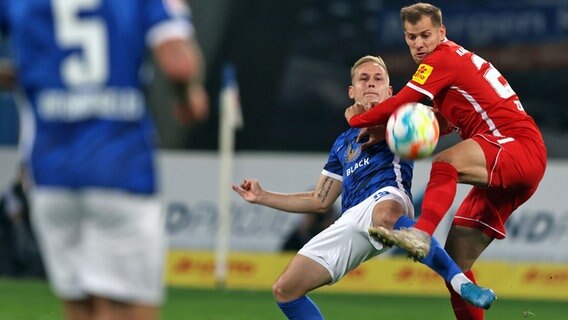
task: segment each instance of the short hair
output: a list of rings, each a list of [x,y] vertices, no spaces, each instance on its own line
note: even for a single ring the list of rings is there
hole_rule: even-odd
[[[363,64],[369,62],[377,63],[378,65],[384,69],[387,80],[390,79],[387,67],[383,59],[379,56],[378,56],[367,55],[362,57],[355,62],[351,68],[351,79],[352,81],[354,77],[357,69]]]
[[[442,14],[441,9],[431,4],[427,3],[416,3],[402,8],[400,12],[400,16],[402,23],[408,22],[414,25],[424,16],[430,17],[432,24],[438,27],[442,25]]]

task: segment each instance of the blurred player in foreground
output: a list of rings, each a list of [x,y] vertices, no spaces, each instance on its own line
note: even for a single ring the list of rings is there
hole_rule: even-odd
[[[158,197],[154,150],[156,141],[152,122],[147,113],[139,73],[147,48],[151,48],[159,66],[179,89],[180,98],[201,118],[206,116],[208,106],[200,79],[201,57],[196,43],[192,40],[193,30],[188,10],[183,1],[141,0],[5,0],[0,2],[0,28],[10,36],[16,74],[23,96],[21,107],[21,150],[32,180],[31,198],[32,220],[42,251],[52,289],[61,300],[66,319],[158,319],[160,306],[163,300],[163,265],[166,246],[165,215]]]
[[[369,231],[388,243],[400,246],[416,258],[425,257],[428,253],[432,234],[454,201],[457,183],[469,184],[473,186],[456,213],[447,238],[446,251],[473,280],[472,265],[494,239],[502,239],[506,237],[505,223],[513,211],[529,199],[535,192],[544,174],[546,165],[546,148],[541,134],[533,119],[525,112],[519,98],[499,71],[490,63],[446,38],[446,30],[442,22],[442,14],[440,9],[428,3],[417,3],[401,9],[405,39],[413,58],[419,65],[413,77],[399,93],[363,113],[363,107],[354,105],[347,109],[345,115],[351,126],[360,127],[374,126],[386,123],[390,114],[404,103],[420,101],[426,97],[433,100],[434,107],[449,124],[457,130],[463,141],[437,154],[433,159],[429,182],[425,191],[421,214],[414,228],[391,231],[387,228],[373,228]],[[455,314],[461,319],[483,319],[483,311],[470,308],[454,293],[452,300]]]
[[[342,196],[342,216],[332,225],[317,235],[300,250],[273,286],[273,293],[283,313],[290,319],[324,319],[316,305],[305,294],[321,286],[335,283],[365,261],[389,249],[369,235],[368,228],[372,226],[383,225],[396,229],[413,225],[413,207],[410,194],[413,165],[413,161],[404,161],[391,153],[384,139],[368,142],[365,149],[357,140],[361,133],[361,129],[350,129],[336,138],[314,191],[283,194],[264,190],[257,179],[247,179],[239,186],[232,187],[246,201],[289,212],[304,213],[326,213],[337,199]],[[352,83],[348,91],[350,98],[366,106],[384,100],[392,94],[386,66],[380,57],[366,56],[356,61],[351,70]],[[451,282],[454,289],[479,307],[489,308],[495,297],[492,290],[478,287],[468,279],[440,246],[434,245],[430,255],[421,261],[433,269],[447,281]]]

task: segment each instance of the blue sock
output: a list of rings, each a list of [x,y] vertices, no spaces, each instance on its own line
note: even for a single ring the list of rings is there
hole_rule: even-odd
[[[308,297],[304,295],[304,296],[298,298],[298,299],[283,303],[277,302],[278,306],[287,317],[288,319],[293,320],[324,320],[323,316],[318,308],[314,302]]]
[[[432,237],[429,254],[423,259],[419,261],[433,270],[441,276],[449,283],[456,274],[462,273],[462,271],[435,238]],[[412,227],[416,222],[407,216],[403,215],[397,221],[394,226],[395,229]]]

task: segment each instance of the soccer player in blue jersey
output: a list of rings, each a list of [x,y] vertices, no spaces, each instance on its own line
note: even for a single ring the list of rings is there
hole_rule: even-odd
[[[160,202],[156,175],[154,127],[146,109],[139,73],[148,47],[153,53],[158,65],[179,90],[180,98],[195,102],[193,94],[204,95],[203,87],[199,81],[201,64],[199,48],[193,39],[194,31],[189,11],[182,0],[1,0],[0,5],[0,30],[9,36],[14,65],[22,95],[20,148],[33,184],[31,192],[32,219],[45,260],[51,287],[62,301],[65,315],[67,319],[157,319],[164,294],[162,274],[166,247],[165,214]],[[206,111],[207,105],[201,104],[197,109]]]
[[[397,229],[414,225],[413,206],[411,200],[411,184],[414,162],[401,160],[391,152],[385,142],[375,138],[375,143],[363,148],[358,141],[361,130],[352,128],[339,135],[332,147],[314,191],[285,194],[264,190],[257,179],[246,179],[239,185],[232,188],[246,201],[289,212],[304,213],[326,213],[341,194],[342,215],[335,223],[311,239],[292,260],[273,286],[273,293],[279,307],[289,319],[323,319],[322,314],[312,300],[307,297],[307,293],[321,286],[333,284],[365,261],[387,250],[385,246],[368,234],[368,227],[382,225]],[[366,56],[356,61],[351,70],[352,83],[349,87],[349,98],[368,107],[392,95],[386,64],[380,57]],[[495,298],[492,290],[478,287],[467,278],[436,241],[433,249],[421,262],[433,269],[452,285],[455,291],[477,307],[489,308]]]

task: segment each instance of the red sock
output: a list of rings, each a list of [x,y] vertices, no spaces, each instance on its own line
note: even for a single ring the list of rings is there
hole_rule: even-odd
[[[446,286],[450,293],[450,298],[453,310],[457,320],[484,320],[484,309],[476,307],[463,300],[459,294],[455,292],[450,284],[446,281]],[[473,272],[470,270],[464,273],[465,275],[475,283],[476,283],[475,278]]]
[[[452,165],[444,162],[434,162],[431,169],[430,178],[426,188],[422,205],[421,215],[417,221],[415,227],[432,235],[440,222],[453,203],[455,197],[457,186],[457,180],[458,176],[457,171]]]

